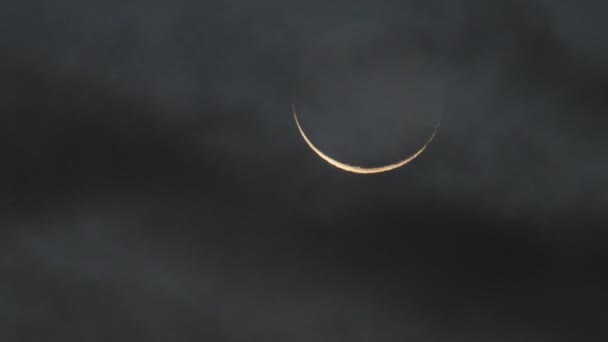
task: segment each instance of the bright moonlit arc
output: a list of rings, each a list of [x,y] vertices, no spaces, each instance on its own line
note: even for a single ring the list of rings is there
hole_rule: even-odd
[[[431,136],[421,148],[409,157],[396,163],[378,167],[365,167],[350,165],[336,160],[330,157],[317,148],[309,139],[303,130],[298,120],[296,111],[294,106],[293,110],[293,114],[298,130],[309,147],[321,158],[333,166],[344,171],[359,174],[376,174],[391,171],[401,167],[411,162],[412,161],[425,151],[434,138],[439,128],[439,122],[437,125]]]

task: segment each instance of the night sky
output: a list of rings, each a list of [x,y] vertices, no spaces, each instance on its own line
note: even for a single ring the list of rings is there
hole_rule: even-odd
[[[1,1],[0,6],[0,341],[145,341],[444,342],[605,341],[608,337],[608,45],[608,4],[592,1],[389,0],[385,1],[201,0]],[[291,112],[293,103],[302,109],[301,120],[310,137],[338,160],[371,166],[394,161],[418,149],[440,121],[436,138],[419,158],[399,170],[376,175],[355,175],[331,167],[312,152],[299,135]]]

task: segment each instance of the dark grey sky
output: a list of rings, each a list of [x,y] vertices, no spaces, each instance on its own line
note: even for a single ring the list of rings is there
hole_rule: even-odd
[[[590,0],[568,5],[547,1],[385,1],[381,2],[263,1],[6,1],[0,5],[0,149],[4,163],[0,171],[0,340],[5,341],[590,341],[605,340],[606,294],[608,171],[606,123],[608,73],[605,6]],[[370,177],[341,173],[314,156],[298,135],[290,112],[292,103],[318,103],[332,110],[301,115],[315,140],[348,161],[376,163],[415,149],[441,117],[441,129],[426,153],[402,170]],[[361,58],[349,53],[353,43],[364,52]],[[379,44],[365,32],[381,32]],[[404,99],[387,96],[409,89]]]

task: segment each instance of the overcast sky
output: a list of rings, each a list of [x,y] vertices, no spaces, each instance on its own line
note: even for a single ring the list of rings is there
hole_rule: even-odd
[[[25,1],[8,0],[0,4],[0,149],[4,163],[0,171],[0,340],[5,341],[519,341],[593,341],[605,339],[606,291],[608,177],[607,134],[608,41],[604,40],[606,6],[590,0],[565,5],[550,1],[412,0],[371,2],[270,0],[252,1]],[[436,138],[418,159],[401,169],[376,176],[353,175],[328,166],[307,147],[297,131],[290,109],[297,103],[305,129],[317,143],[339,160],[371,166],[398,159],[418,149],[440,121]]]

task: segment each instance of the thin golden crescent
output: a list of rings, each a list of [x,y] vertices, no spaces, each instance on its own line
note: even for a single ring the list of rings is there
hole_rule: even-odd
[[[433,140],[436,135],[439,128],[439,121],[436,127],[432,134],[425,144],[417,151],[406,159],[388,165],[377,167],[365,167],[350,165],[331,158],[320,150],[312,143],[304,132],[299,122],[295,108],[294,106],[292,109],[294,118],[298,129],[301,135],[309,147],[320,157],[331,165],[344,171],[359,174],[376,174],[391,171],[406,165],[415,159],[424,152]]]

